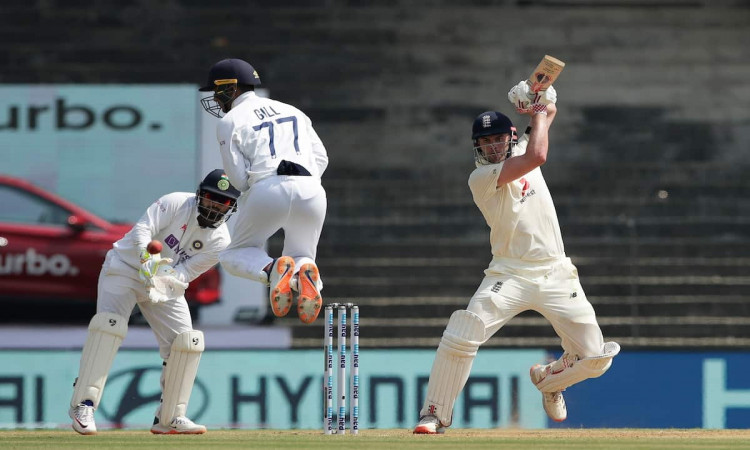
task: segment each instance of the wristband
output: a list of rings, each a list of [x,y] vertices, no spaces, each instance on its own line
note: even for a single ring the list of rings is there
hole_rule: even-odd
[[[547,107],[545,104],[536,103],[532,105],[531,105],[533,113],[536,114],[542,114],[547,115]]]

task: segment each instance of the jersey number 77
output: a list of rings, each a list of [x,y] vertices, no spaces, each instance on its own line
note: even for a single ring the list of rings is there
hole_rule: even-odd
[[[267,121],[252,127],[256,131],[260,131],[264,128],[268,128],[269,138],[269,145],[272,158],[276,158],[276,153],[274,141],[274,122],[279,126],[287,122],[291,122],[292,124],[294,136],[294,147],[297,154],[300,154],[298,143],[298,127],[297,118],[294,116],[289,116],[276,119],[275,121]]]

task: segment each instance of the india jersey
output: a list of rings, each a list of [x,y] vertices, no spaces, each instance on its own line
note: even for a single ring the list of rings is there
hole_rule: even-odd
[[[328,157],[324,146],[312,126],[310,119],[301,111],[293,106],[274,100],[257,96],[254,92],[246,92],[234,100],[231,110],[221,120],[217,128],[217,134],[224,169],[231,183],[241,191],[246,191],[256,182],[269,176],[275,175],[280,162],[285,160],[301,165],[315,177],[320,178],[328,164]]]
[[[160,241],[164,245],[160,257],[173,259],[172,264],[181,280],[188,283],[218,263],[219,252],[225,249],[230,243],[229,231],[225,223],[215,228],[201,228],[197,220],[197,200],[194,193],[176,192],[161,197],[149,207],[140,219],[124,237],[115,243],[110,251],[113,255],[108,268],[110,272],[137,278],[137,272],[140,267],[140,251],[153,239]]]
[[[504,163],[479,166],[470,174],[469,185],[475,202],[490,228],[490,240],[492,248],[493,261],[488,270],[502,272],[509,268],[524,268],[547,263],[565,257],[564,248],[556,212],[550,193],[539,167],[534,169],[522,177],[497,188],[497,181]],[[523,153],[529,137],[525,134],[515,149],[515,153]]]

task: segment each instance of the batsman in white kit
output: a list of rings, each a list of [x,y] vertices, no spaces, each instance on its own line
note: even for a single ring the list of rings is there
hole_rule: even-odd
[[[439,344],[431,371],[425,400],[414,434],[441,434],[452,422],[454,402],[465,385],[479,347],[516,315],[526,310],[536,310],[549,321],[560,338],[564,354],[559,359],[546,365],[536,365],[530,368],[530,379],[541,393],[544,410],[552,420],[560,422],[568,417],[562,392],[568,387],[589,378],[599,377],[608,370],[621,347],[613,341],[605,343],[592,306],[585,296],[575,267],[565,254],[558,220],[551,196],[540,169],[548,154],[548,130],[555,118],[557,95],[553,87],[534,95],[525,80],[509,91],[508,98],[520,114],[530,116],[530,123],[520,140],[510,119],[500,112],[490,111],[480,114],[474,121],[472,129],[476,167],[468,181],[474,200],[489,226],[493,259],[485,272],[485,277],[464,310],[455,311],[451,316]]]
[[[269,285],[269,298],[272,311],[278,317],[288,315],[296,296],[298,316],[303,323],[314,323],[322,306],[320,273],[315,261],[318,244],[327,208],[326,194],[320,179],[328,164],[327,153],[308,116],[294,106],[256,95],[254,88],[261,83],[258,74],[250,64],[240,59],[225,59],[213,65],[209,72],[208,82],[198,90],[214,93],[200,101],[206,111],[221,119],[217,127],[217,137],[224,168],[232,184],[243,193],[239,200],[239,211],[233,228],[231,245],[219,255],[222,266],[228,273]],[[265,252],[266,241],[280,229],[284,229],[284,243],[281,256],[275,259]]]
[[[133,227],[107,254],[100,273],[97,298],[97,312],[90,321],[69,410],[73,429],[83,435],[96,434],[94,412],[99,405],[111,364],[127,332],[129,317],[136,304],[151,327],[158,342],[160,355],[164,361],[160,383],[162,395],[151,430],[153,434],[203,434],[206,428],[191,421],[186,415],[188,403],[202,353],[205,347],[203,332],[193,329],[189,308],[184,293],[190,282],[218,263],[219,254],[231,242],[225,221],[236,211],[236,203],[240,194],[220,168],[208,174],[200,184],[196,193],[176,192],[164,195],[151,205]],[[152,255],[145,249],[153,239],[162,243],[162,252]]]

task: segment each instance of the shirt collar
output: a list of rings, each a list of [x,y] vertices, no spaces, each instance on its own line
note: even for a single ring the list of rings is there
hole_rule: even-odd
[[[232,108],[234,108],[240,104],[244,102],[249,100],[254,99],[257,97],[256,93],[253,91],[249,91],[242,94],[238,97],[232,102]]]

